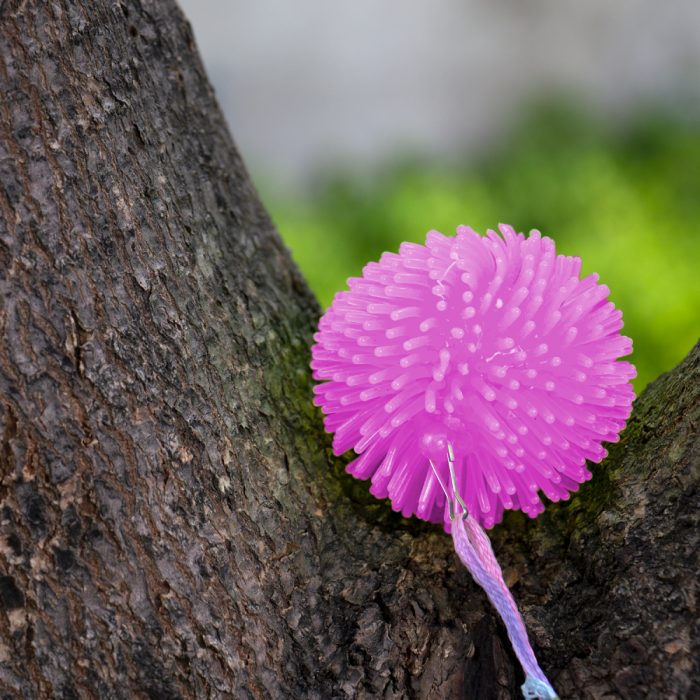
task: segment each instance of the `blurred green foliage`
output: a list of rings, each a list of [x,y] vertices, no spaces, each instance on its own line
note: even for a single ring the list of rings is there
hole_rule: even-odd
[[[424,243],[429,229],[453,236],[458,224],[468,224],[481,233],[503,221],[524,232],[535,228],[555,240],[558,253],[581,256],[584,275],[596,271],[611,290],[610,299],[624,312],[625,333],[634,339],[633,361],[637,367],[636,391],[681,360],[700,336],[700,127],[666,117],[648,117],[622,130],[607,129],[570,108],[549,105],[530,112],[487,158],[461,166],[418,162],[399,164],[370,179],[346,174],[329,177],[307,199],[264,198],[285,241],[323,306],[330,304],[336,291],[347,288],[346,278],[360,275],[366,262],[378,259],[385,250],[396,252],[402,240]]]

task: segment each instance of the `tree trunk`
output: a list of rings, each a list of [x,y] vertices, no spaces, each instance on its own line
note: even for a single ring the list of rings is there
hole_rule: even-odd
[[[461,564],[441,528],[403,519],[344,472],[311,402],[310,347],[319,309],[258,199],[232,142],[194,46],[191,29],[172,0],[3,0],[0,11],[0,698],[9,699],[341,698],[516,699],[523,679],[500,620]],[[522,610],[539,659],[562,698],[688,698],[700,696],[698,613],[696,607],[700,457],[700,346],[678,368],[655,382],[636,403],[630,425],[592,481],[567,503],[551,504],[536,522],[513,512],[492,532],[497,553]]]

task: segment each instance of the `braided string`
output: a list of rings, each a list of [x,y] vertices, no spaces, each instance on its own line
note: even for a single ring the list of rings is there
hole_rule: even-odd
[[[526,681],[521,688],[525,698],[532,700],[539,698],[543,700],[558,700],[558,697],[539,666],[528,639],[525,627],[514,600],[503,579],[502,572],[493,552],[489,538],[476,521],[470,515],[458,514],[452,521],[452,534],[456,550],[460,559],[470,572],[477,583],[482,586],[505,622],[508,634],[516,654],[526,674]]]

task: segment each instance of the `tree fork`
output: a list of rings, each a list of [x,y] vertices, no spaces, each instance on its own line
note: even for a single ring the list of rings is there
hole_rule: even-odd
[[[284,248],[246,173],[206,78],[188,24],[172,0],[0,2],[0,688],[3,698],[319,698],[518,698],[521,676],[501,622],[455,556],[441,528],[404,520],[345,473],[311,401],[310,346],[320,309]],[[695,590],[698,565],[700,346],[682,364],[653,384],[636,403],[629,426],[591,482],[567,503],[551,504],[535,522],[513,512],[494,531],[495,549],[523,612],[540,662],[563,698],[690,697],[698,687],[699,640]]]

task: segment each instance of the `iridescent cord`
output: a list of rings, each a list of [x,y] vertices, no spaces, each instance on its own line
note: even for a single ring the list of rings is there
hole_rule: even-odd
[[[525,627],[516,605],[503,579],[502,573],[494,554],[488,537],[476,520],[467,514],[458,513],[452,522],[452,534],[457,554],[475,580],[485,591],[504,621],[514,650],[526,674],[526,681],[521,688],[524,696],[529,700],[537,698],[544,700],[558,700],[558,697],[539,666],[533,651],[529,643]]]
[[[451,478],[452,494],[442,480],[434,463],[430,460],[430,465],[446,497],[448,503],[452,534],[457,554],[474,579],[485,591],[505,622],[508,634],[516,654],[526,674],[526,682],[520,687],[526,700],[560,700],[537,663],[535,655],[529,643],[525,627],[514,600],[503,578],[501,569],[495,556],[488,536],[475,519],[469,515],[467,508],[459,495],[454,467],[454,454],[452,446],[448,441],[448,466]],[[455,501],[463,509],[457,512]]]

